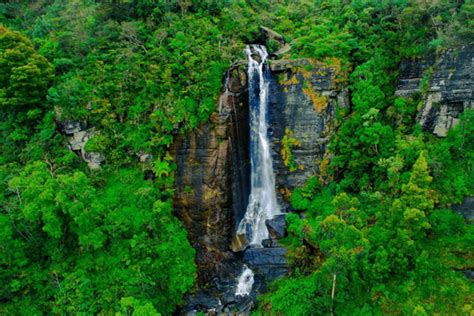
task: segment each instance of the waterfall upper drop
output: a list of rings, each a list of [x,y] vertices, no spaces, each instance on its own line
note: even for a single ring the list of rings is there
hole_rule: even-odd
[[[280,208],[277,202],[275,187],[275,179],[268,135],[267,115],[268,107],[268,94],[269,88],[267,59],[268,55],[265,47],[260,45],[251,45],[244,48],[248,59],[248,76],[250,119],[250,149],[251,171],[251,188],[248,206],[244,217],[240,223],[237,232],[239,234],[246,234],[248,243],[251,245],[260,246],[262,241],[268,238],[269,234],[266,225],[266,220],[271,219],[276,215],[280,213]]]

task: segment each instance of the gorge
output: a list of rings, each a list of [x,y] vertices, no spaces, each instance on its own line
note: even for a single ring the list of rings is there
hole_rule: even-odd
[[[0,285],[0,315],[248,316],[367,315],[474,315],[474,24],[474,1],[362,1],[178,0],[156,1],[33,0],[0,2]]]
[[[347,92],[344,86],[336,82],[337,68],[304,59],[294,60],[273,59],[266,62],[267,54],[264,46],[252,45],[246,48],[247,62],[239,62],[230,68],[223,81],[223,91],[219,99],[218,110],[213,116],[211,125],[206,124],[197,132],[178,139],[173,150],[178,164],[176,181],[178,190],[175,200],[175,205],[190,234],[189,239],[197,250],[198,282],[204,290],[189,298],[186,310],[246,311],[251,307],[256,293],[265,291],[265,284],[287,273],[286,250],[278,244],[278,240],[286,235],[284,213],[291,209],[284,193],[302,184],[316,171],[310,167],[323,162],[337,103],[341,107],[347,107]],[[291,171],[281,155],[282,141],[290,129],[301,143],[291,150],[299,169]],[[237,291],[242,294],[242,288],[252,288],[249,297],[233,295],[240,280],[254,283],[253,288],[241,284]],[[314,102],[314,96],[319,96],[323,104]],[[252,274],[255,269],[255,277],[243,278]]]
[[[246,311],[252,306],[251,301],[244,299],[249,292],[251,300],[257,292],[264,292],[266,283],[287,273],[286,250],[278,245],[278,239],[286,236],[284,216],[277,213],[260,220],[258,225],[263,237],[256,239],[252,237],[253,225],[247,225],[247,230],[243,229],[243,223],[258,223],[259,208],[254,208],[255,199],[252,195],[255,171],[252,165],[265,160],[251,154],[261,148],[251,138],[258,139],[256,131],[266,133],[267,125],[259,125],[262,112],[256,111],[255,104],[268,103],[267,118],[270,155],[275,179],[277,207],[271,207],[269,211],[280,208],[284,213],[292,210],[284,193],[302,185],[313,175],[324,176],[320,169],[328,159],[326,148],[335,127],[336,107],[348,110],[350,105],[348,92],[337,66],[330,66],[306,59],[291,60],[269,59],[267,73],[262,65],[267,55],[259,46],[246,47],[247,62],[238,62],[230,68],[225,77],[223,92],[219,99],[219,110],[213,118],[213,125],[205,125],[197,132],[177,142],[178,182],[177,207],[182,215],[190,233],[190,239],[198,251],[199,279],[201,286],[215,288],[200,293],[188,300],[187,310]],[[282,142],[289,130],[299,142],[291,150],[297,169],[291,171],[281,154]],[[459,63],[456,67],[462,71],[469,69],[472,58],[472,47],[467,47],[460,52],[462,59],[450,63]],[[455,71],[450,77],[451,83],[460,87],[472,87],[472,78]],[[406,84],[406,63],[414,61],[403,61],[396,94],[408,96],[404,91]],[[469,92],[461,95],[468,109],[473,95]],[[185,192],[186,186],[194,188],[197,192]],[[267,173],[267,181],[271,184],[271,173]],[[435,68],[441,74],[445,68]],[[271,198],[267,205],[275,205]],[[269,82],[261,81],[267,75]],[[232,296],[232,291],[236,291],[237,296]],[[261,241],[264,248],[258,248]],[[429,87],[436,86],[434,81]],[[213,180],[204,180],[203,176]],[[266,239],[269,230],[270,238]]]

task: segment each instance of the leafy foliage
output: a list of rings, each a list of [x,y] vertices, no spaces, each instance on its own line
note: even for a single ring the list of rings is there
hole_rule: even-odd
[[[87,313],[108,312],[116,310],[117,302],[128,302],[127,297],[131,296],[149,308],[153,307],[164,314],[171,313],[183,294],[193,283],[195,267],[191,264],[194,254],[179,223],[171,214],[171,200],[162,201],[158,192],[149,181],[141,180],[140,173],[135,170],[125,170],[110,174],[101,188],[96,188],[83,172],[77,171],[70,174],[64,174],[42,162],[38,161],[27,165],[22,173],[8,181],[8,188],[11,195],[6,202],[7,214],[2,214],[2,220],[8,229],[2,236],[2,271],[9,272],[2,275],[2,297],[11,298],[11,303],[0,307],[6,313],[33,308],[39,311],[52,310],[56,313]]]
[[[260,301],[260,313],[295,315],[322,314],[471,314],[474,288],[457,270],[472,268],[474,231],[448,208],[473,192],[473,111],[465,111],[458,126],[443,140],[422,132],[415,120],[420,99],[395,98],[393,89],[400,58],[417,56],[473,41],[473,0],[459,1],[214,1],[126,1],[122,3],[84,0],[48,1],[12,1],[0,4],[0,121],[2,141],[0,145],[1,227],[0,239],[0,314],[102,314],[171,315],[193,283],[195,274],[194,253],[172,211],[175,166],[168,152],[175,135],[187,132],[207,121],[213,111],[225,69],[242,56],[243,43],[258,42],[260,25],[266,25],[284,34],[293,47],[285,58],[309,57],[324,61],[337,61],[341,72],[349,72],[351,110],[338,115],[337,132],[331,141],[332,159],[325,169],[332,183],[313,177],[291,194],[291,204],[298,213],[288,214],[288,244],[291,276],[277,281]],[[59,133],[56,125],[72,119],[98,131],[87,143],[85,151],[105,153],[108,159],[102,170],[91,172],[67,146],[65,136]],[[282,141],[282,154],[291,171],[297,168],[290,149],[299,145],[289,130]],[[153,162],[147,165],[138,162],[138,154],[153,155]],[[324,97],[314,94],[315,103],[325,107]],[[153,174],[153,180],[144,180],[144,171]],[[429,77],[428,71],[422,89],[426,89]]]
[[[281,141],[282,147],[280,152],[284,163],[289,169],[291,171],[295,171],[297,168],[296,163],[294,157],[292,153],[292,148],[295,147],[299,147],[301,146],[301,142],[294,136],[294,132],[290,130],[288,129],[289,128],[285,129],[285,134]]]
[[[35,52],[31,41],[18,32],[12,31],[0,25],[0,66],[2,69],[0,76],[0,106],[5,107],[15,107],[26,108],[33,105],[39,106],[45,95],[53,74],[52,68],[47,59]]]

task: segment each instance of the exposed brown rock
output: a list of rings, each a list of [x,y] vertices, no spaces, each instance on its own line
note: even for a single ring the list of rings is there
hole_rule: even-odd
[[[232,240],[231,246],[230,247],[233,252],[237,252],[241,251],[245,249],[247,243],[246,236],[245,234],[236,234]]]
[[[231,256],[229,249],[233,235],[235,224],[248,198],[249,164],[247,148],[248,140],[248,113],[245,69],[237,66],[230,70],[224,91],[220,97],[217,112],[212,115],[209,123],[204,125],[189,135],[179,136],[172,147],[178,167],[176,174],[175,210],[186,227],[190,241],[197,251],[196,259],[199,270],[198,283],[203,285],[209,282],[219,271],[222,261]]]

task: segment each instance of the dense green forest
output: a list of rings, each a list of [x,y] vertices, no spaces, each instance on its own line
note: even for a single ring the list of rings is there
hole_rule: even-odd
[[[259,297],[256,315],[384,315],[472,315],[474,311],[474,285],[460,270],[474,268],[474,227],[449,208],[474,192],[474,111],[464,111],[461,121],[444,139],[423,131],[416,119],[423,93],[410,98],[395,98],[394,91],[400,60],[439,52],[474,42],[474,1],[470,0],[307,0],[156,0],[93,1],[89,0],[17,0],[0,4],[0,119],[2,140],[0,146],[0,226],[0,315],[82,314],[171,315],[183,302],[184,295],[193,289],[196,277],[195,252],[180,221],[173,215],[174,174],[176,166],[168,150],[175,136],[189,132],[208,120],[214,110],[226,70],[234,61],[244,59],[243,48],[259,36],[259,26],[265,25],[283,34],[292,47],[287,58],[306,57],[340,65],[341,77],[350,88],[351,108],[337,113],[337,130],[330,142],[331,157],[321,177],[313,177],[290,195],[295,212],[287,215],[288,235],[284,241],[289,251],[290,275],[271,284],[269,292]],[[107,162],[93,171],[77,154],[69,150],[58,125],[73,119],[98,131],[88,141],[85,150],[102,154]],[[145,169],[136,154],[145,152],[153,155],[151,178],[145,176]]]

